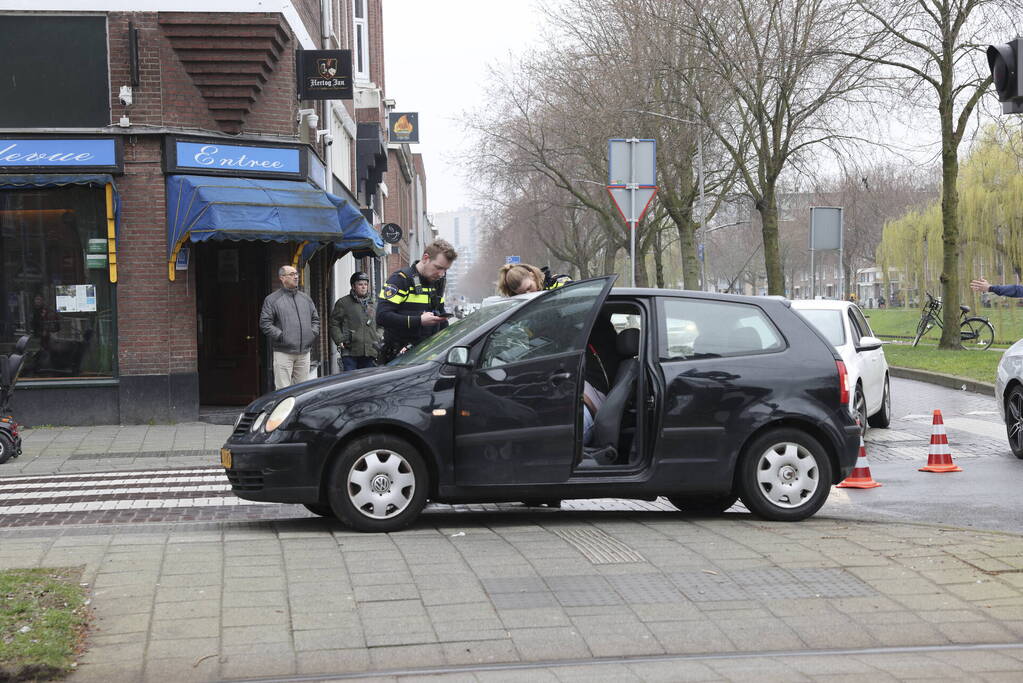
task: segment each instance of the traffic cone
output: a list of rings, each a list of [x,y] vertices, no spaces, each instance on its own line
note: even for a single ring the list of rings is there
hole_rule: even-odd
[[[881,486],[882,485],[872,479],[866,454],[864,441],[861,432],[860,439],[859,454],[853,470],[847,478],[837,485],[840,488],[862,488],[860,489],[872,488]]]
[[[921,471],[940,473],[963,471],[962,469],[954,464],[940,410],[934,410],[932,432],[927,466],[918,469]]]

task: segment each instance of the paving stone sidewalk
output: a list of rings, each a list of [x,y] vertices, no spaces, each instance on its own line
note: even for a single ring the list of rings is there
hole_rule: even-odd
[[[353,534],[334,522],[315,518],[270,522],[0,530],[0,567],[84,565],[95,614],[94,628],[74,681],[135,680],[210,680],[352,674],[394,675],[403,668],[426,675],[425,667],[452,667],[457,680],[497,677],[499,671],[475,671],[472,666],[540,662],[541,670],[504,671],[499,678],[566,680],[581,676],[675,679],[685,671],[701,679],[734,679],[758,669],[757,678],[816,679],[832,674],[981,679],[1023,672],[1023,568],[1023,537],[921,525],[885,524],[813,519],[797,524],[766,523],[739,513],[704,521],[661,512],[520,514],[510,515],[433,510],[410,531],[388,535]],[[854,648],[845,656],[784,657],[784,669],[737,655]],[[644,661],[642,657],[731,654],[718,659]],[[980,657],[954,648],[976,644],[1004,648]],[[940,646],[947,649],[894,653],[884,648]],[[553,666],[568,659],[579,666]]]

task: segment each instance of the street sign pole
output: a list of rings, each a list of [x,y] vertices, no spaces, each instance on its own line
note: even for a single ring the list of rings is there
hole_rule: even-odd
[[[656,141],[651,139],[609,139],[609,177],[607,189],[628,227],[630,232],[630,256],[631,286],[636,287],[637,263],[637,237],[638,223],[646,212],[656,193]]]

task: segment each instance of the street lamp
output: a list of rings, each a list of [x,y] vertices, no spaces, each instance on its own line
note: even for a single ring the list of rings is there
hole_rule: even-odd
[[[697,154],[698,158],[699,188],[700,198],[700,239],[698,243],[698,252],[703,252],[700,261],[700,277],[702,290],[707,291],[705,271],[706,248],[704,243],[706,223],[704,162],[701,133],[697,138],[698,146]],[[627,109],[622,111],[653,116],[699,126],[704,126],[702,122],[645,110]],[[700,105],[697,101],[697,114],[700,115]]]

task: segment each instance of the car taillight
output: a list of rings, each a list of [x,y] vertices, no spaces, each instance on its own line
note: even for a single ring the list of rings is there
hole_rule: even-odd
[[[837,360],[836,363],[839,375],[840,393],[840,405],[848,405],[850,397],[848,383],[848,373],[845,365],[843,361]]]

